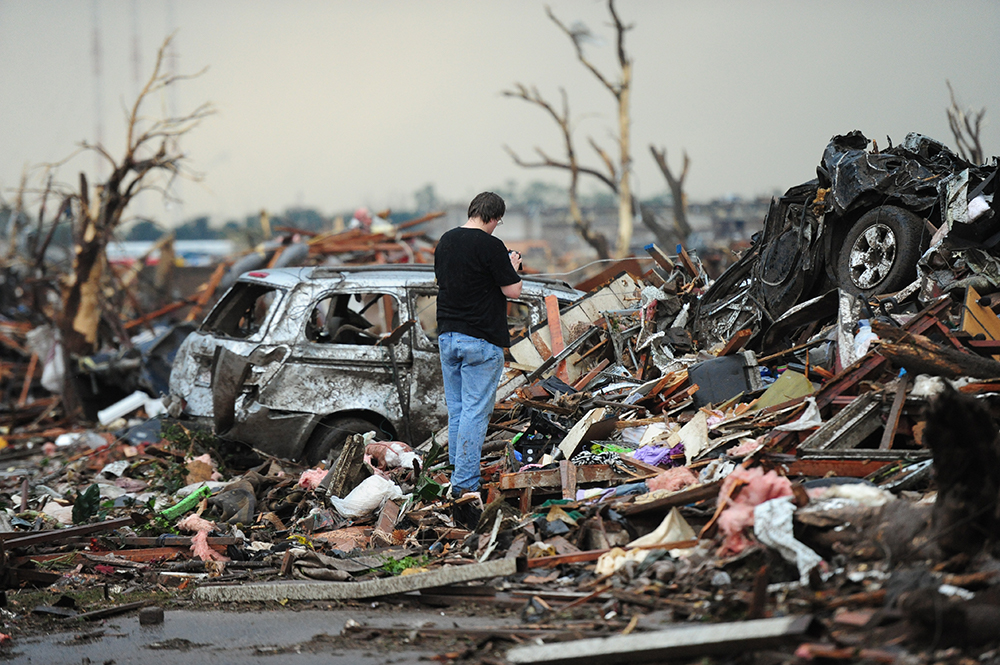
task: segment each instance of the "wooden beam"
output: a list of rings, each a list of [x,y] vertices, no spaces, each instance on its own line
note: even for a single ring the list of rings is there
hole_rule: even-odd
[[[899,419],[906,397],[909,388],[910,380],[910,374],[905,374],[900,378],[897,389],[885,426],[882,438],[879,446],[880,450],[887,450],[891,449],[894,436],[898,427]]]
[[[672,507],[686,505],[717,497],[722,481],[718,480],[711,483],[693,486],[680,490],[660,499],[643,503],[617,504],[615,510],[620,513],[626,515],[637,515],[652,512],[666,512]]]
[[[554,294],[550,294],[544,298],[546,307],[547,321],[551,342],[550,346],[552,355],[556,356],[566,349],[562,332],[558,300]],[[565,382],[569,381],[565,359],[558,362],[555,374],[558,378]]]
[[[578,391],[582,391],[586,389],[587,385],[595,379],[601,371],[602,371],[610,364],[610,360],[604,358],[602,361],[586,374],[576,381],[572,387]]]
[[[987,358],[937,344],[923,335],[913,334],[875,320],[873,324],[873,330],[882,340],[878,348],[879,353],[888,358],[898,366],[905,367],[910,373],[925,373],[952,379],[961,376],[984,379],[991,379],[1000,376],[1000,362]]]
[[[718,356],[726,356],[737,352],[742,349],[752,335],[753,331],[747,327],[736,332],[719,353]]]
[[[0,533],[0,540],[4,541],[5,548],[9,549],[44,543],[62,541],[77,536],[112,530],[124,526],[130,526],[133,522],[132,517],[125,517],[92,524],[27,534],[23,532],[6,532]]]
[[[529,486],[520,490],[519,503],[519,507],[522,514],[529,514],[532,510],[533,488]]]
[[[573,286],[580,291],[590,292],[604,285],[616,277],[624,271],[636,278],[641,278],[643,273],[636,258],[632,257],[611,263],[611,265],[592,277],[582,280]]]
[[[601,665],[615,663],[667,662],[677,659],[690,659],[713,654],[745,654],[752,651],[801,641],[803,636],[814,631],[814,618],[810,615],[675,627],[663,630],[547,644],[518,646],[506,653],[507,662],[518,664],[543,663],[547,665]]]
[[[864,478],[888,465],[894,464],[895,460],[821,459],[800,459],[782,467],[787,476],[823,477],[830,473],[838,477]]]
[[[230,262],[226,261],[219,263],[215,270],[200,292],[194,304],[185,319],[186,322],[194,321],[200,315],[202,310],[212,298],[223,278]]]
[[[699,274],[697,269],[686,250],[682,245],[678,245],[679,251],[678,256],[685,269],[690,275],[693,278],[697,278]]]
[[[577,486],[576,467],[570,460],[562,460],[559,462],[560,468],[560,476],[562,492],[562,498],[568,500],[576,500]]]
[[[187,298],[167,305],[155,311],[146,314],[138,318],[123,324],[124,330],[130,330],[151,321],[189,305],[191,303]]]
[[[23,408],[26,404],[31,385],[38,361],[38,355],[32,352],[22,386],[22,389],[17,404],[17,408]]]
[[[499,484],[500,490],[511,490],[529,487],[539,488],[543,487],[558,488],[562,486],[561,477],[561,468],[533,470],[515,473],[501,474]],[[632,480],[633,478],[623,477],[608,465],[598,464],[576,466],[576,481],[578,486],[584,483],[605,482],[613,480]],[[641,479],[651,477],[657,474],[650,472],[641,472],[633,479]],[[657,468],[657,473],[663,471]]]
[[[395,226],[399,230],[412,227],[444,216],[447,213],[444,211],[438,211],[425,214],[421,216],[401,223]]]
[[[212,602],[242,602],[276,600],[337,600],[369,598],[397,594],[483,579],[511,575],[517,572],[517,561],[510,559],[500,559],[484,563],[455,566],[411,575],[352,582],[291,581],[255,584],[242,584],[238,586],[201,586],[193,592],[195,599]]]

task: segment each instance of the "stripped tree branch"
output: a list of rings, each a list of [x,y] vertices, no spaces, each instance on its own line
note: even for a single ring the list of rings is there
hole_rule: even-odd
[[[572,135],[568,98],[564,89],[560,89],[562,101],[562,112],[557,111],[534,87],[529,91],[521,84],[515,84],[515,91],[504,91],[504,95],[520,98],[545,110],[559,127],[562,134],[567,158],[567,162],[558,162],[552,159],[540,148],[535,149],[543,161],[536,163],[527,163],[520,159],[509,147],[504,146],[516,163],[523,167],[545,167],[565,169],[569,171],[571,180],[568,191],[569,197],[570,219],[579,234],[598,254],[601,259],[609,258],[610,252],[608,240],[604,235],[594,229],[590,221],[584,218],[578,199],[578,184],[581,168],[577,161]]]
[[[684,150],[683,157],[683,166],[679,176],[675,176],[672,172],[667,161],[666,148],[658,149],[650,144],[650,150],[671,191],[675,226],[677,232],[681,238],[687,238],[691,232],[691,228],[687,218],[686,196],[683,190],[684,181],[688,173],[690,162],[688,155]]]
[[[976,166],[985,163],[985,154],[982,147],[980,138],[982,121],[987,110],[983,108],[978,111],[960,109],[950,81],[945,81],[949,90],[951,104],[947,111],[949,126],[959,151],[960,156]]]
[[[176,140],[214,112],[210,104],[202,104],[189,114],[150,120],[140,114],[141,108],[157,93],[178,82],[198,75],[179,75],[163,72],[165,55],[173,38],[169,36],[159,48],[152,72],[127,114],[125,153],[120,160],[114,159],[103,146],[83,143],[83,149],[95,151],[111,164],[111,173],[105,181],[96,185],[92,195],[85,175],[81,172],[79,190],[72,196],[78,203],[73,271],[64,288],[59,326],[63,345],[68,357],[90,354],[99,345],[98,332],[103,312],[110,306],[106,299],[108,279],[106,246],[122,222],[125,210],[135,196],[145,190],[162,190],[164,180],[168,184],[180,175],[184,154],[177,149]],[[75,393],[68,373],[64,396],[68,409],[73,410]],[[155,179],[156,174],[165,174],[165,178]]]

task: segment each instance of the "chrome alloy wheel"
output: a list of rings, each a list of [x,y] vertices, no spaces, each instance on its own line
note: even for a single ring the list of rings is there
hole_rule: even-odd
[[[858,289],[870,289],[882,282],[888,274],[895,260],[897,251],[897,240],[894,231],[887,225],[877,222],[864,231],[856,240],[851,249],[849,259],[851,280]]]

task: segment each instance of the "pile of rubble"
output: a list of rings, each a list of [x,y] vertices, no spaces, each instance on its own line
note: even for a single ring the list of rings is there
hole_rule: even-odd
[[[98,619],[154,602],[148,598],[127,602],[139,588],[210,603],[382,599],[434,606],[473,604],[520,611],[520,628],[492,632],[493,641],[516,644],[496,654],[516,663],[634,662],[769,650],[776,659],[938,662],[996,658],[1000,628],[1000,429],[1000,318],[994,235],[950,236],[959,223],[996,221],[996,167],[926,175],[905,161],[942,163],[946,156],[920,154],[912,141],[892,155],[916,179],[953,199],[929,204],[940,217],[912,280],[879,297],[844,282],[825,290],[821,276],[782,291],[783,313],[759,298],[775,287],[773,239],[803,233],[795,218],[815,231],[850,207],[835,176],[791,192],[774,206],[799,216],[771,213],[762,240],[713,285],[695,257],[648,247],[653,269],[610,269],[576,286],[587,294],[561,307],[552,295],[545,319],[527,324],[512,344],[482,458],[483,496],[461,498],[480,510],[463,510],[448,498],[447,427],[418,446],[357,433],[321,464],[297,464],[223,441],[193,421],[170,417],[120,419],[152,405],[127,405],[101,430],[46,422],[26,405],[4,413],[2,552],[7,589],[41,584],[71,597],[75,590],[110,584],[123,593],[84,607],[20,607],[14,610]],[[897,176],[890,187],[904,201],[907,187]],[[374,631],[354,625],[346,631],[368,636]],[[16,630],[19,618],[8,613],[6,626]],[[860,242],[845,229],[848,248]]]

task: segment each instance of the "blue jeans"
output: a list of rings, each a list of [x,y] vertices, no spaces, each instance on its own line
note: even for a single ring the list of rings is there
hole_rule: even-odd
[[[449,460],[454,468],[451,480],[453,492],[476,491],[480,484],[480,460],[482,447],[496,398],[496,390],[504,367],[504,354],[501,348],[484,340],[455,332],[445,332],[438,339],[444,386],[449,418]]]

